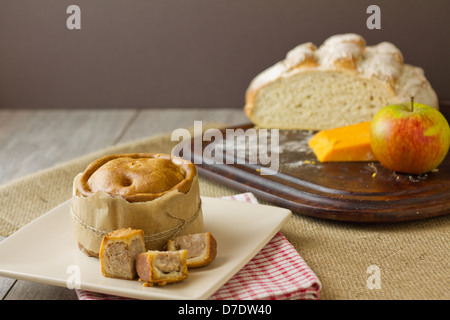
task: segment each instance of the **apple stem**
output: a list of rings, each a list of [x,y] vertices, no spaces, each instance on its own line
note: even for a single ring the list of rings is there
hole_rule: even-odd
[[[412,95],[411,100],[411,112],[415,111],[414,110],[414,98]]]

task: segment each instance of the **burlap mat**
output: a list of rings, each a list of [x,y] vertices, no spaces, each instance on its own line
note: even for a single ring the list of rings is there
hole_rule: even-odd
[[[281,231],[292,244],[320,279],[323,287],[321,294],[321,299],[450,299],[450,260],[449,253],[450,233],[450,215],[426,220],[405,223],[368,225],[327,221],[294,214]],[[152,152],[169,153],[175,144],[170,139],[170,134],[165,134],[117,145],[86,155],[0,186],[0,235],[8,236],[37,217],[71,197],[73,177],[80,172],[92,161],[104,155],[131,152]],[[203,196],[217,197],[238,193],[236,191],[200,177],[200,189]]]

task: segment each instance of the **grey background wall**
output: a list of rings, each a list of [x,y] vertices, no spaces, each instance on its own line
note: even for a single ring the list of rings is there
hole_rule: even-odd
[[[402,0],[380,1],[348,0],[125,0],[0,0],[0,108],[107,108],[148,107],[243,107],[244,93],[250,81],[256,74],[284,57],[287,51],[300,43],[311,41],[319,45],[328,37],[338,33],[355,32],[365,37],[369,45],[390,40],[402,50],[406,62],[421,66],[441,99],[450,99],[450,40],[450,0]],[[366,27],[367,7],[375,3],[381,7],[381,30],[370,30]],[[67,30],[66,23],[68,16],[66,9],[71,3],[81,7],[81,30]]]

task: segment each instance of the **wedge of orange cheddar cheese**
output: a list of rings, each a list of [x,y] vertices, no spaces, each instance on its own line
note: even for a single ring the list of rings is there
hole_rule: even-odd
[[[370,143],[370,121],[369,121],[342,127],[320,131],[311,138],[308,144],[312,149],[317,158],[320,162],[359,161],[375,161],[376,158],[372,151]]]

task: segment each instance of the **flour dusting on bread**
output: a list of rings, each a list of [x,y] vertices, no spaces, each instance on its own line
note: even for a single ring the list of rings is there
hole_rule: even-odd
[[[405,63],[401,52],[393,43],[383,42],[373,46],[367,46],[365,39],[359,35],[351,33],[329,37],[319,48],[310,42],[299,45],[288,52],[285,59],[268,68],[255,77],[250,84],[246,94],[245,112],[256,126],[267,128],[323,130],[370,120],[378,110],[386,105],[409,101],[411,96],[415,96],[415,101],[438,108],[438,97],[425,77],[423,69]]]

